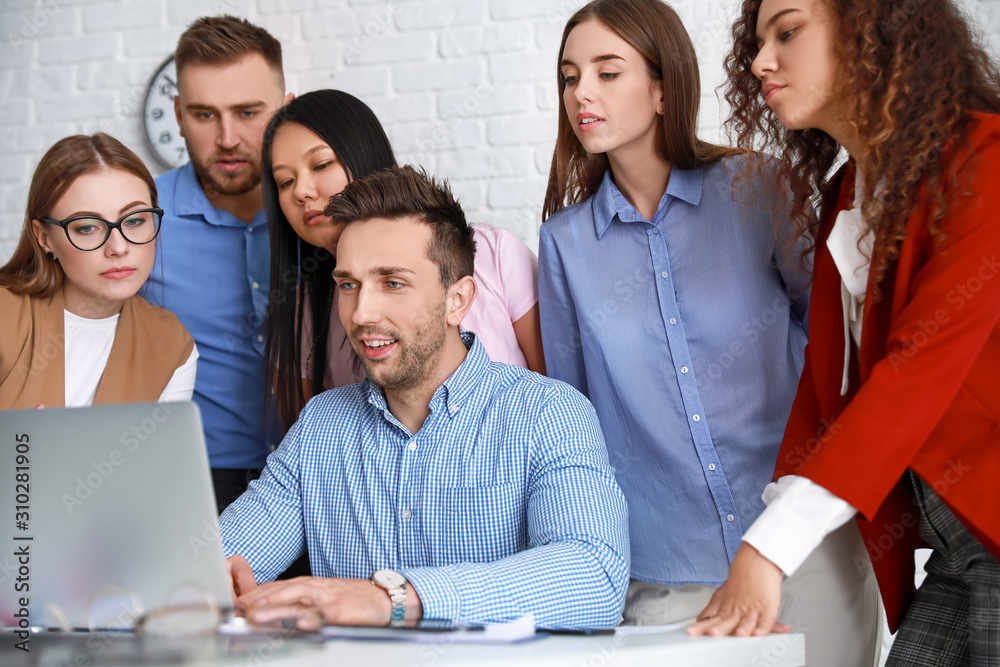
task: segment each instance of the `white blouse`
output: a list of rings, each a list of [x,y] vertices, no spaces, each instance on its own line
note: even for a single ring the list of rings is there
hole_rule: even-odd
[[[84,318],[64,310],[65,356],[65,407],[79,407],[92,405],[112,347],[119,318],[118,313],[108,318],[96,319]],[[196,345],[186,362],[175,370],[171,378],[158,400],[164,402],[190,401],[193,394],[198,355]]]
[[[819,545],[826,536],[850,520],[858,512],[853,506],[809,479],[801,476],[787,475],[768,485],[762,495],[767,507],[742,538],[780,568],[787,575],[791,575]],[[841,289],[844,323],[845,348],[841,395],[846,395],[849,385],[849,365],[852,348],[859,349],[862,333],[862,316],[874,239],[873,231],[865,233],[861,205],[863,198],[863,174],[859,168],[856,176],[854,206],[839,213],[827,241],[827,246],[841,276]]]

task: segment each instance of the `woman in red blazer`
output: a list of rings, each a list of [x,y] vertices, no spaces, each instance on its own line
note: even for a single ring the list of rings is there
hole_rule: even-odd
[[[793,193],[793,217],[802,237],[814,240],[815,259],[806,362],[778,460],[774,483],[764,492],[769,507],[748,532],[724,583],[689,632],[693,634],[763,634],[775,628],[782,579],[832,530],[854,517],[862,533],[878,580],[890,628],[900,628],[888,664],[1000,664],[1000,296],[1000,116],[1000,75],[952,1],[928,0],[910,3],[864,0],[746,0],[733,30],[734,47],[726,62],[733,125],[743,146],[766,144]],[[925,583],[913,593],[914,546],[932,546]],[[829,180],[841,148],[846,149],[849,161]],[[820,193],[820,220],[808,214]]]

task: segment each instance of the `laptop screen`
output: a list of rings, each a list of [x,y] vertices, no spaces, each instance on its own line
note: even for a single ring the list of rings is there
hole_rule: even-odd
[[[202,426],[197,405],[190,403],[142,403],[34,410],[0,411],[0,529],[0,618],[7,627],[129,628],[140,614],[171,604],[199,602],[228,606],[230,600]]]

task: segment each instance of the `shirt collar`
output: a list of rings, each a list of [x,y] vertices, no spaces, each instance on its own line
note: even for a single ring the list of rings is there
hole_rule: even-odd
[[[245,226],[246,224],[230,214],[211,205],[195,173],[192,162],[180,166],[174,192],[174,204],[177,216],[197,216],[202,218],[208,223],[219,226]],[[266,220],[263,211],[259,211],[250,224],[255,225],[264,224]]]
[[[440,406],[444,408],[451,419],[457,414],[477,387],[491,362],[486,351],[474,333],[464,331],[459,333],[469,353],[460,366],[435,392],[430,401],[430,406],[432,413]],[[369,380],[365,380],[367,385],[369,403],[384,413],[387,419],[391,416],[382,390]]]
[[[616,215],[623,222],[646,222],[638,211],[625,197],[612,181],[610,168],[605,173],[600,186],[592,201],[595,228],[598,238],[602,237]],[[703,178],[703,169],[682,170],[674,167],[671,172],[666,191],[660,201],[654,218],[658,218],[665,209],[668,198],[680,199],[692,205],[698,205],[702,194]]]

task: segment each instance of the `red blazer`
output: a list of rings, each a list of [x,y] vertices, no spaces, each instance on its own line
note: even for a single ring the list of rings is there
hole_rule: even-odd
[[[854,166],[851,162],[838,175],[839,201],[824,213],[816,251],[805,365],[777,461],[775,478],[791,473],[806,476],[859,509],[857,522],[869,552],[892,630],[898,626],[913,594],[913,549],[919,544],[917,508],[905,472],[910,467],[936,490],[956,516],[995,555],[1000,557],[1000,297],[1000,116],[971,113],[965,142],[958,141],[942,155],[946,163],[943,191],[952,203],[939,228],[944,236],[932,238],[927,229],[927,196],[910,217],[900,251],[881,284],[882,299],[876,303],[869,281],[864,305],[862,338],[858,354],[852,354],[849,395],[840,396],[845,344],[839,273],[825,243],[838,213],[853,203]]]

